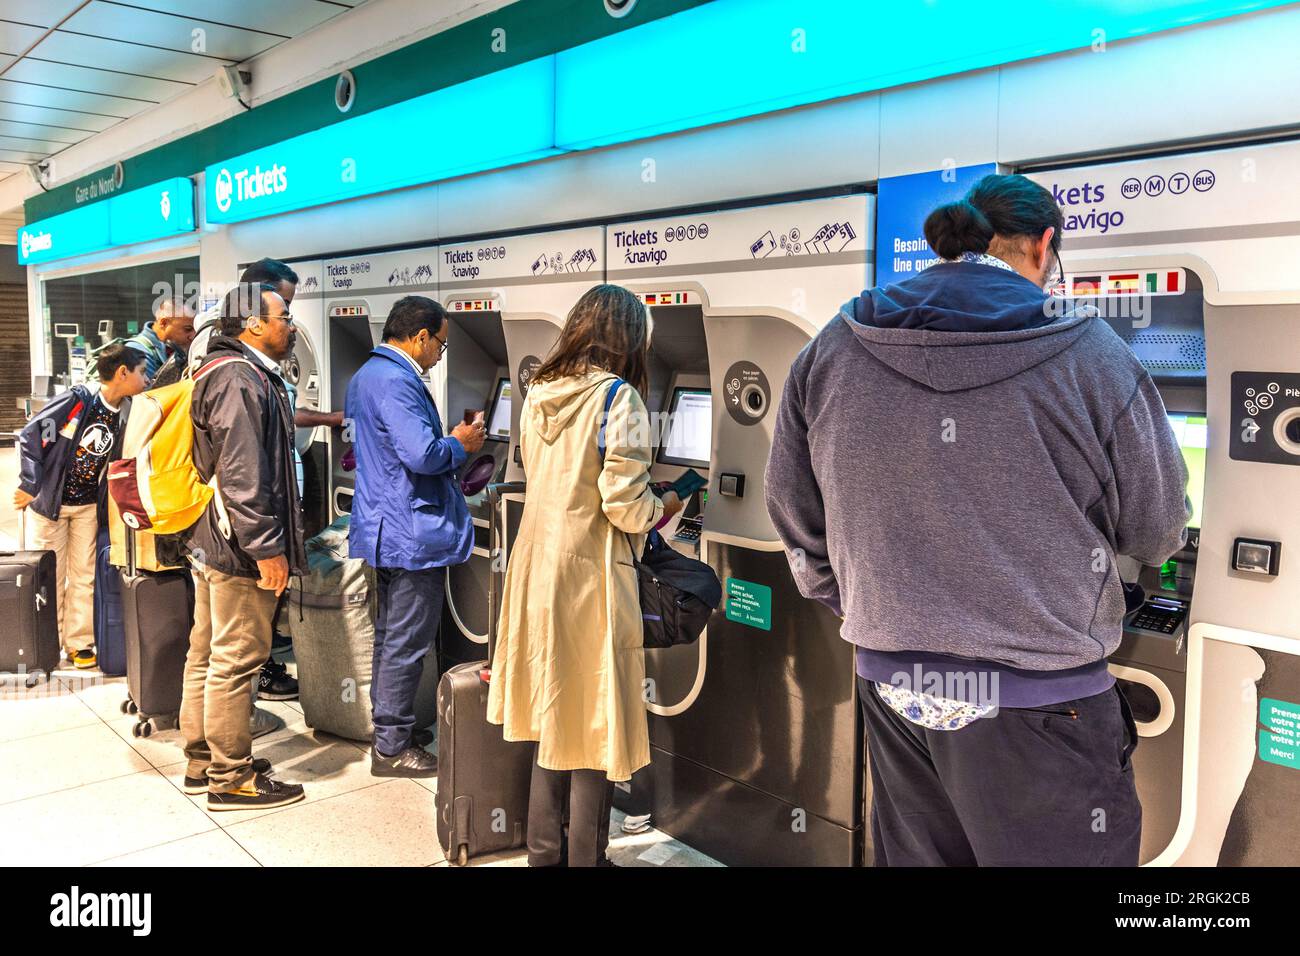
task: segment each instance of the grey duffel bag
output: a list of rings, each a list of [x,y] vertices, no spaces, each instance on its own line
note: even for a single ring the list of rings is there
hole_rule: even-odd
[[[287,614],[299,684],[299,697],[305,721],[312,729],[350,739],[369,742],[373,735],[371,688],[377,593],[373,569],[361,558],[348,558],[349,516],[342,516],[307,543],[308,573],[292,581]],[[425,668],[416,700],[417,729],[431,725],[436,719],[437,654],[432,649],[425,659]]]

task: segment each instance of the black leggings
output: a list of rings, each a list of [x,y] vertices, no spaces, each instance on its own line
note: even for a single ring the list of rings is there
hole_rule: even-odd
[[[591,770],[554,771],[539,767],[535,757],[531,776],[527,836],[529,866],[554,866],[587,867],[604,865],[608,843],[614,784],[603,771]]]

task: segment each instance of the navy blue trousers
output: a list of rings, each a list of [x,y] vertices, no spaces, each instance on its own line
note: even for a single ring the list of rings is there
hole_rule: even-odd
[[[444,603],[446,567],[418,571],[390,568],[377,568],[378,605],[376,619],[371,692],[374,728],[374,746],[384,755],[393,756],[410,746],[415,724],[415,695],[421,679],[425,657],[434,649]]]
[[[1131,758],[1138,739],[1130,710],[1117,686],[1095,696],[1039,708],[1004,708],[957,731],[928,730],[902,717],[881,700],[871,681],[857,679],[869,749],[872,795],[871,821],[876,866],[1137,866],[1142,812],[1135,788]]]

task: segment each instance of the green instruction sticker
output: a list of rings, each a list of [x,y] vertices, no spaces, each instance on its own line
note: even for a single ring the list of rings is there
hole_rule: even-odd
[[[1300,770],[1300,704],[1264,697],[1260,702],[1259,719],[1263,728],[1258,735],[1258,755],[1260,760]]]
[[[771,591],[770,587],[734,578],[727,578],[725,584],[725,611],[727,619],[767,631],[771,631]]]
[[[127,333],[133,335],[139,332],[139,322],[135,320],[129,320],[127,323]]]

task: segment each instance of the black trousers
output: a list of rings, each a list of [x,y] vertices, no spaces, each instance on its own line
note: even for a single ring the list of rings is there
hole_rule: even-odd
[[[527,839],[529,866],[550,866],[591,867],[605,865],[614,787],[604,771],[588,770],[555,771],[539,767],[535,755],[530,784]]]
[[[858,678],[868,744],[873,791],[871,820],[876,866],[1137,866],[1141,829],[1141,808],[1135,788],[1131,759],[1138,738],[1132,715],[1118,688],[1087,698],[1036,709],[1004,708],[957,731],[928,730],[901,717],[881,700],[872,682]]]

